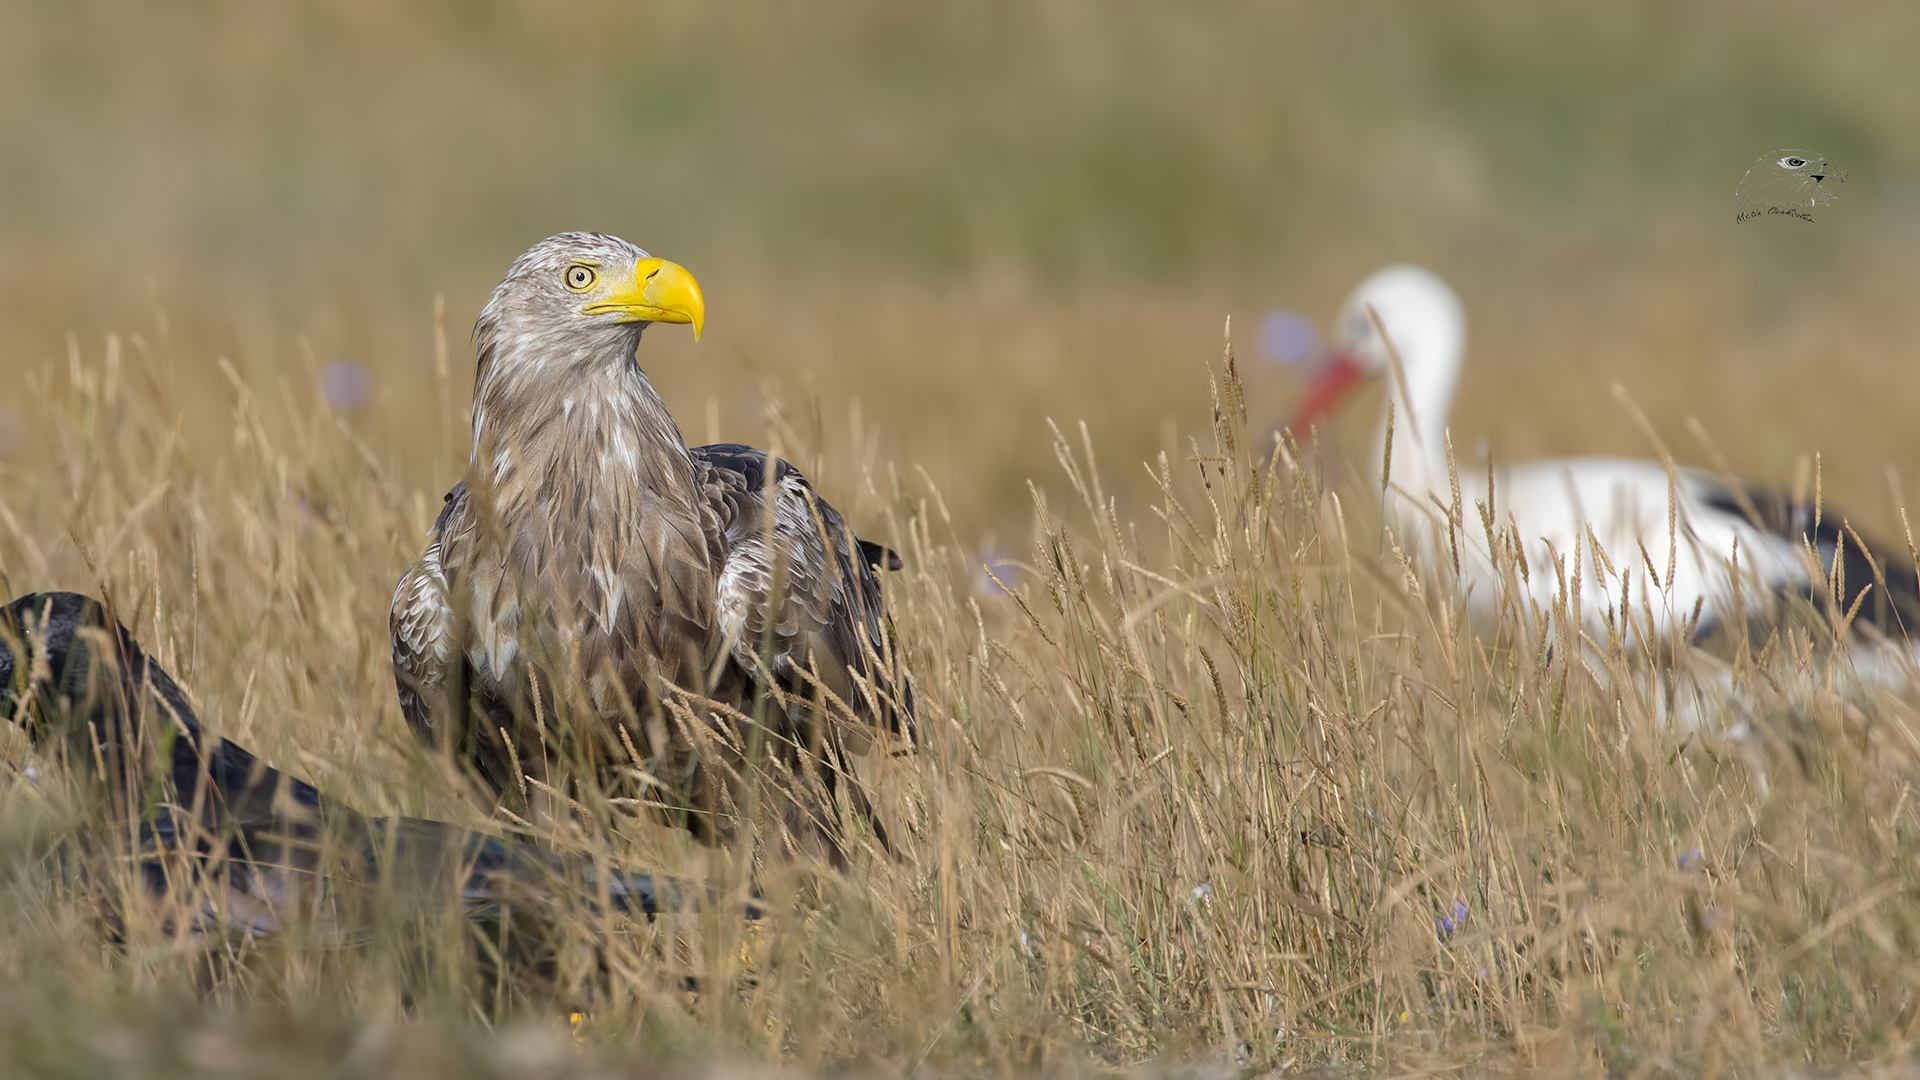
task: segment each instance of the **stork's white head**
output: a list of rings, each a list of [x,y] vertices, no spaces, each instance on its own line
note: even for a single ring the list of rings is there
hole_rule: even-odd
[[[1362,381],[1384,376],[1401,415],[1412,413],[1423,427],[1443,428],[1464,352],[1466,314],[1457,296],[1437,275],[1418,267],[1402,265],[1379,270],[1356,288],[1343,305],[1335,329],[1335,353],[1312,383],[1291,427],[1300,434],[1329,415]],[[1392,365],[1396,354],[1405,380],[1404,395]]]

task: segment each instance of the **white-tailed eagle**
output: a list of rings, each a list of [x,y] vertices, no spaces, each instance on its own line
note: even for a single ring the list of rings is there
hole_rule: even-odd
[[[708,839],[729,836],[748,772],[767,759],[779,762],[784,842],[844,860],[834,795],[850,749],[861,749],[874,728],[911,734],[912,703],[874,569],[899,563],[891,551],[860,541],[794,467],[753,448],[730,444],[690,448],[635,358],[643,330],[653,322],[691,323],[698,337],[705,319],[702,292],[688,271],[611,235],[567,232],[542,241],[516,260],[477,320],[472,452],[467,479],[449,493],[422,555],[397,584],[391,615],[393,655],[402,710],[420,737],[453,753],[493,795],[536,816],[595,791],[656,806]],[[848,784],[856,808],[888,844],[857,785]]]

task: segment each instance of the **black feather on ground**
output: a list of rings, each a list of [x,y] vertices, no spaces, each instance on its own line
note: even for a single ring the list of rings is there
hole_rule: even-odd
[[[454,897],[495,942],[504,923],[521,942],[507,959],[541,963],[545,924],[557,913],[557,896],[602,897],[613,911],[646,917],[693,906],[672,881],[620,870],[600,874],[589,859],[564,856],[530,840],[497,836],[426,818],[363,816],[226,739],[210,740],[179,686],[95,600],[73,593],[25,594],[0,611],[0,718],[21,726],[35,743],[60,755],[101,794],[112,823],[129,827],[103,830],[103,835],[135,838],[135,861],[147,894],[180,902],[195,932],[270,934],[294,917],[326,922],[354,941],[380,910],[444,911]]]

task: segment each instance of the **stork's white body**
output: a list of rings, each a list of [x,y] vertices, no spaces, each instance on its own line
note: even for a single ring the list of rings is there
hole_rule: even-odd
[[[1572,617],[1597,645],[1617,634],[1627,640],[1665,640],[1760,610],[1784,590],[1808,585],[1809,557],[1789,541],[1711,503],[1726,490],[1717,479],[1694,470],[1676,469],[1672,476],[1657,462],[1612,458],[1545,459],[1493,470],[1491,499],[1485,470],[1461,476],[1458,531],[1449,528],[1452,504],[1451,484],[1395,485],[1388,502],[1389,524],[1419,550],[1419,559],[1429,567],[1450,567],[1457,548],[1460,582],[1471,615],[1484,623],[1497,619],[1504,598],[1525,598],[1542,617]]]
[[[1459,582],[1474,616],[1491,620],[1507,597],[1521,593],[1543,617],[1572,617],[1597,645],[1617,633],[1626,640],[1665,639],[1757,611],[1784,589],[1805,588],[1812,579],[1811,560],[1797,540],[1758,527],[1741,512],[1725,485],[1710,474],[1651,461],[1592,457],[1541,460],[1494,468],[1490,493],[1486,466],[1449,460],[1446,428],[1464,354],[1466,318],[1457,298],[1439,278],[1415,267],[1392,267],[1367,279],[1348,300],[1336,331],[1344,350],[1341,362],[1386,379],[1388,408],[1375,443],[1374,477],[1391,463],[1385,513],[1389,525],[1429,569],[1451,567],[1458,555]],[[1452,495],[1455,474],[1460,488],[1457,510]]]

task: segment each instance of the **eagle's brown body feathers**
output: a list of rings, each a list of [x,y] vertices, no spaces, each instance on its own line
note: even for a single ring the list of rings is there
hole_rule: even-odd
[[[790,771],[789,840],[820,839],[834,859],[842,857],[831,803],[846,749],[873,723],[903,731],[912,705],[891,648],[872,556],[790,465],[740,445],[690,448],[633,357],[644,323],[584,316],[557,283],[581,259],[605,275],[646,254],[611,237],[563,233],[523,255],[494,294],[478,323],[473,455],[468,480],[450,492],[421,558],[398,583],[391,617],[396,677],[404,714],[422,737],[453,752],[497,797],[538,808],[541,793],[565,792],[584,769],[606,790],[673,807],[701,834],[719,836],[754,743],[744,718],[760,713],[770,750]]]

